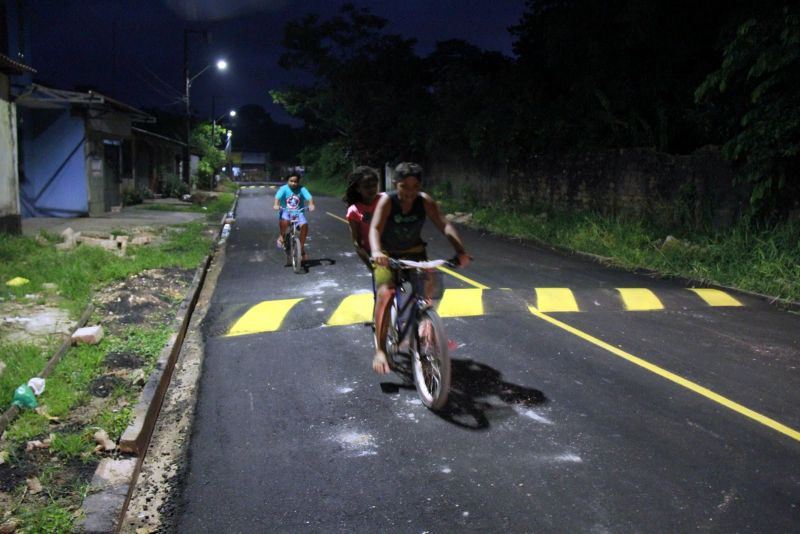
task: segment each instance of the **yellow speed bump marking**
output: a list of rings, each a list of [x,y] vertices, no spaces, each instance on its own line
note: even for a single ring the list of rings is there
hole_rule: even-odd
[[[234,324],[228,332],[227,336],[234,336],[275,331],[279,329],[283,320],[295,304],[304,299],[300,298],[295,299],[273,300],[260,302],[252,307],[238,320]]]
[[[616,288],[622,299],[626,310],[631,311],[636,311],[659,310],[664,308],[662,303],[650,289],[642,288]]]
[[[446,289],[437,310],[441,317],[452,317],[475,316],[482,315],[484,311],[482,299],[482,294],[483,290],[478,288],[469,288],[465,289]]]
[[[330,326],[340,326],[366,322],[372,320],[372,316],[374,300],[372,293],[363,293],[350,295],[343,299],[326,324]]]
[[[742,415],[800,442],[800,432],[731,400],[704,387],[647,361],[633,355],[543,313],[533,306],[528,306],[529,311],[535,316],[545,321],[612,353],[617,356],[658,375],[668,380]]]
[[[689,288],[689,290],[694,292],[708,304],[711,306],[743,306],[743,304],[733,297],[720,290],[709,288]]]
[[[535,288],[537,299],[537,308],[543,312],[575,312],[580,311],[571,289],[565,288]]]

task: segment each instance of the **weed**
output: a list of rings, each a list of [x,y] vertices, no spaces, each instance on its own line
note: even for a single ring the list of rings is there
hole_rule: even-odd
[[[18,444],[30,440],[47,433],[49,429],[49,423],[48,419],[32,411],[25,411],[6,429],[6,438],[9,442]]]
[[[54,502],[42,508],[25,508],[21,510],[20,516],[25,526],[26,532],[32,532],[46,534],[62,534],[72,531],[73,517],[72,512]]]
[[[111,440],[118,441],[122,434],[133,420],[133,411],[129,406],[116,411],[110,410],[105,411],[98,415],[95,421],[96,426],[106,431]]]
[[[88,433],[61,434],[55,434],[50,445],[50,451],[56,454],[64,460],[78,460],[85,461],[94,449],[95,445]]]

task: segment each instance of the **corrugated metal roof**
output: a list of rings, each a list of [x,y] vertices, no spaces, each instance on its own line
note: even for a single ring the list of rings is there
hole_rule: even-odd
[[[38,72],[34,68],[19,62],[13,60],[4,54],[0,54],[0,71],[11,74],[23,74],[27,72],[34,73]]]

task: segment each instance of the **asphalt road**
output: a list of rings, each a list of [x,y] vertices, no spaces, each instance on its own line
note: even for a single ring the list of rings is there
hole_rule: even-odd
[[[178,523],[180,532],[419,532],[480,531],[541,532],[682,532],[692,530],[723,532],[790,532],[800,527],[800,317],[739,293],[697,293],[681,283],[610,269],[584,259],[465,230],[461,231],[475,262],[457,278],[448,276],[441,310],[449,337],[455,343],[453,389],[449,408],[440,415],[427,410],[396,376],[380,377],[371,372],[372,332],[359,322],[360,306],[345,307],[346,296],[370,291],[369,276],[351,250],[341,200],[317,197],[318,210],[310,214],[309,271],[295,275],[275,245],[277,222],[271,207],[273,191],[264,188],[242,190],[222,272],[205,322],[206,352]],[[444,240],[429,232],[431,257],[451,255]]]

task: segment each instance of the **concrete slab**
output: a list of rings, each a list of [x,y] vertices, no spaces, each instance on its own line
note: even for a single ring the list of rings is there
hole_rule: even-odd
[[[206,214],[202,213],[175,211],[166,211],[146,209],[149,204],[162,204],[188,206],[192,204],[172,199],[161,199],[143,204],[127,207],[118,212],[109,212],[100,216],[73,218],[50,218],[46,217],[26,218],[22,220],[22,231],[25,236],[35,236],[42,230],[59,235],[69,227],[75,232],[104,232],[109,233],[114,230],[130,230],[144,227],[153,229],[192,222],[205,220]]]

